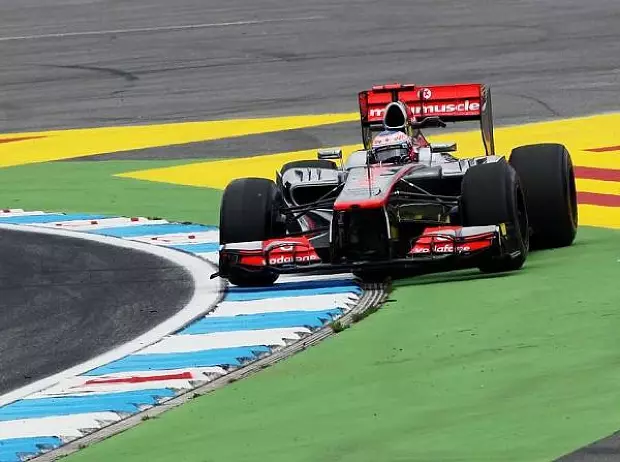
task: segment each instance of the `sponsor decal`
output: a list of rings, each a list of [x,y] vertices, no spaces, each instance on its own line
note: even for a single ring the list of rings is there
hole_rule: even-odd
[[[321,261],[307,238],[303,237],[294,239],[278,239],[265,242],[264,250],[268,253],[268,264],[273,266],[296,263],[309,263]]]
[[[473,249],[468,245],[457,245],[455,250],[453,243],[448,243],[440,245],[435,245],[432,250],[432,253],[439,253],[437,254],[446,253],[461,253],[470,251]],[[426,254],[431,253],[430,245],[416,245],[411,249],[410,254]]]
[[[417,240],[409,252],[410,255],[421,254],[431,254],[462,253],[475,251],[487,248],[491,246],[493,242],[493,234],[494,226],[486,227],[473,227],[445,226],[429,227],[424,230],[424,234]],[[464,235],[476,232],[477,234],[469,236]],[[459,240],[459,243],[455,243],[455,238]]]
[[[241,250],[239,254],[234,252],[229,255],[224,251],[220,257],[230,259],[232,264],[238,264],[252,266],[279,265],[297,263],[304,263],[321,262],[320,258],[315,251],[312,245],[306,237],[299,238],[286,238],[264,241],[261,249],[253,250]]]
[[[320,261],[320,258],[316,254],[312,253],[313,254],[301,255],[302,256],[294,255],[296,256],[288,255],[280,255],[276,257],[269,257],[269,265],[277,265],[295,263],[308,263]]]
[[[430,89],[428,88],[424,88],[421,93],[422,97],[422,98],[427,100],[432,98],[432,93]]]
[[[457,103],[429,104],[414,104],[409,106],[414,116],[425,115],[429,116],[438,115],[446,115],[462,113],[471,113],[478,114],[480,111],[480,103],[476,102],[470,102],[468,99],[463,102]],[[374,109],[370,109],[369,116],[373,118],[383,117],[386,108],[376,108]]]

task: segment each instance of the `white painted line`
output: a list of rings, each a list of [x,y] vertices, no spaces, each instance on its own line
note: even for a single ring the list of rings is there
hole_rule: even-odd
[[[308,16],[306,17],[278,18],[259,20],[248,20],[214,23],[208,23],[192,24],[173,26],[160,26],[137,28],[117,29],[93,31],[63,32],[44,34],[37,34],[29,35],[0,37],[0,42],[30,40],[59,38],[80,37],[93,37],[105,35],[119,35],[137,33],[153,32],[172,31],[180,31],[198,29],[214,28],[236,26],[247,26],[273,23],[296,22],[303,22],[324,19],[324,16]]]
[[[74,397],[79,396],[87,396],[94,393],[101,394],[105,394],[143,390],[169,388],[176,390],[186,390],[194,388],[210,381],[205,376],[200,379],[184,379],[155,381],[144,383],[124,383],[112,384],[90,385],[78,388],[55,392],[51,389],[36,393],[25,398],[25,400],[70,396]]]
[[[0,215],[8,213],[24,213],[24,210],[22,209],[0,209]]]
[[[79,429],[87,429],[100,428],[111,423],[121,420],[121,416],[113,412],[98,412],[100,413],[80,414],[70,415],[7,421],[0,421],[0,439],[20,438],[46,436],[58,436],[64,440],[73,439],[83,436],[83,433]]]
[[[158,245],[183,244],[193,244],[214,243],[219,244],[219,231],[203,231],[205,232],[185,233],[179,233],[159,235],[145,235],[137,237],[131,239],[135,241]]]
[[[1,229],[69,237],[113,245],[118,247],[146,252],[166,259],[185,268],[193,277],[195,290],[192,297],[185,307],[176,314],[135,339],[110,351],[76,366],[8,393],[0,397],[0,407],[28,395],[54,385],[68,377],[78,375],[121,358],[155,342],[181,328],[202,315],[220,299],[223,282],[218,278],[210,280],[209,276],[214,270],[213,266],[204,260],[183,252],[179,252],[175,250],[107,236],[81,233],[74,231],[43,228],[26,227],[17,225],[0,224]]]
[[[11,212],[0,212],[0,217],[3,218],[15,217],[24,216],[32,216],[45,215],[49,214],[49,213],[41,211],[29,211],[25,212],[22,210],[16,209],[12,209]]]
[[[136,355],[188,353],[213,349],[242,347],[255,345],[274,346],[283,346],[287,344],[284,339],[298,340],[302,337],[298,333],[310,334],[310,330],[304,327],[295,327],[291,328],[280,328],[256,330],[248,330],[190,335],[175,335],[167,337],[156,343],[136,353]]]
[[[178,374],[186,372],[190,372],[193,377],[201,377],[205,375],[215,374],[222,375],[228,373],[224,368],[217,366],[207,366],[205,367],[193,367],[178,369],[167,369],[163,371],[151,370],[139,371],[121,372],[99,376],[87,376],[76,378],[83,382],[90,381],[96,381],[135,377],[146,377],[161,374],[159,373],[168,375],[173,374]]]
[[[110,218],[87,220],[60,221],[48,223],[35,223],[31,225],[49,228],[55,228],[70,229],[78,231],[86,231],[116,227],[123,227],[149,225],[162,224],[167,224],[168,220],[150,220],[146,218],[136,217],[137,221],[132,221],[131,218]]]
[[[333,294],[309,296],[275,298],[267,300],[257,300],[238,302],[221,302],[216,310],[207,316],[211,317],[235,316],[246,314],[275,313],[285,311],[322,311],[337,308],[347,308],[353,305],[358,298],[357,294],[351,293],[344,294]]]
[[[208,261],[212,263],[217,266],[218,264],[219,266],[219,253],[217,252],[205,252],[201,253],[196,253],[195,255]]]
[[[353,280],[354,276],[350,273],[342,273],[338,274],[306,275],[281,275],[276,282],[276,284],[295,282],[321,281],[332,280],[349,279]]]

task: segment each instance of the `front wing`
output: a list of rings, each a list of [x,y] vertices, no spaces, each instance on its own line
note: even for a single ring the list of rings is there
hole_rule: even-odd
[[[469,227],[439,227],[427,228],[424,233],[412,242],[411,248],[407,254],[384,260],[334,261],[329,258],[330,253],[328,248],[316,248],[308,237],[287,237],[278,239],[221,245],[220,251],[220,271],[213,276],[226,277],[231,267],[250,272],[262,272],[267,271],[280,274],[360,272],[371,271],[417,270],[424,273],[453,270],[478,266],[481,262],[493,259],[515,258],[520,255],[520,250],[512,248],[509,225],[500,225]]]

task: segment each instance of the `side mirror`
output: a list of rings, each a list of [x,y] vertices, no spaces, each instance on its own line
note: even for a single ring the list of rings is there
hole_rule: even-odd
[[[317,157],[322,160],[325,159],[325,160],[330,159],[337,159],[342,160],[342,149],[340,148],[328,148],[324,149],[319,149],[317,153]]]
[[[451,152],[455,152],[457,149],[457,144],[455,143],[446,143],[444,144],[431,144],[431,151],[434,153]]]

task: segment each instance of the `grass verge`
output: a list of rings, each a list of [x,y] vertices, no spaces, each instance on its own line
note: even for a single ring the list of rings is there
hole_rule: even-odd
[[[162,217],[170,220],[191,221],[210,224],[218,224],[221,191],[205,188],[199,188],[114,177],[115,174],[129,171],[186,164],[186,160],[174,161],[104,161],[100,162],[86,161],[44,163],[15,167],[8,169],[0,169],[0,208],[21,208],[35,210],[74,212],[93,212],[105,214],[132,216],[136,215]]]
[[[574,247],[532,254],[523,272],[485,278],[475,270],[423,277],[396,283],[391,302],[363,322],[354,325],[326,341],[252,377],[191,401],[182,407],[69,457],[69,462],[101,462],[114,459],[130,462],[153,462],[174,460],[207,462],[256,461],[433,461],[437,460],[546,461],[615,431],[620,425],[620,409],[617,405],[617,385],[620,380],[617,352],[620,323],[617,283],[620,277],[619,233],[613,231],[583,228]]]

